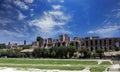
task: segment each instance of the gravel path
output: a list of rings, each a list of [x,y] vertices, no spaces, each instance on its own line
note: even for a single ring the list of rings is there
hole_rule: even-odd
[[[87,67],[81,71],[75,71],[63,70],[46,70],[34,69],[21,70],[20,69],[18,70],[14,68],[9,68],[5,67],[7,68],[0,68],[0,72],[90,72],[89,69],[89,67]]]
[[[119,69],[120,69],[120,65],[118,64],[114,64],[110,67],[109,72],[120,72]]]
[[[105,61],[107,61],[111,63],[112,64],[114,63],[110,60],[97,60],[98,62],[98,64],[100,64]]]

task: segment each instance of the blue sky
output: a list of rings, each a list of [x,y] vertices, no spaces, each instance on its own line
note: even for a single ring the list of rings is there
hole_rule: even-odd
[[[68,34],[72,39],[74,36],[83,37],[91,36],[110,37],[120,37],[120,0],[0,0],[0,43],[8,43],[9,41],[13,43],[18,42],[18,43],[22,43],[25,39],[28,43],[30,43],[35,40],[36,36],[41,36],[44,38],[53,37],[51,38],[56,38],[61,34]]]

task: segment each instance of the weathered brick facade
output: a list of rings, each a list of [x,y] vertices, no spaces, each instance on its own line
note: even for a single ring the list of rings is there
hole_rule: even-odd
[[[90,49],[91,51],[95,51],[100,48],[104,50],[105,51],[115,51],[116,46],[117,47],[120,47],[120,38],[100,38],[96,36],[94,36],[83,38],[74,37],[74,39],[72,40],[70,40],[70,37],[66,34],[62,35],[60,35],[58,39],[54,39],[50,38],[46,39],[43,39],[43,42],[39,43],[40,42],[33,42],[32,46],[30,47],[34,48],[41,47],[46,48],[50,48],[54,46],[58,47],[61,46],[68,46],[72,45],[76,47],[77,50],[81,50],[80,49],[85,47]]]

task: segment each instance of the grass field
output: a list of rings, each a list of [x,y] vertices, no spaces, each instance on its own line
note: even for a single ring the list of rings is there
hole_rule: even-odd
[[[23,68],[25,69],[30,68],[45,69],[51,69],[66,70],[82,70],[86,68],[87,67],[89,67],[91,72],[101,72],[105,70],[105,68],[106,68],[111,65],[111,63],[107,61],[103,62],[102,62],[99,66],[97,61],[87,60],[72,59],[26,59],[12,58],[1,58],[0,61],[0,67],[8,67]]]

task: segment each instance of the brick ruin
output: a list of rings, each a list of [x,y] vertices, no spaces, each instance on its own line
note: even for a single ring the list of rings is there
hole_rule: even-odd
[[[72,41],[69,36],[66,34],[62,35],[60,35],[58,39],[54,39],[50,38],[44,39],[40,42],[38,41],[33,42],[31,46],[31,48],[39,48],[37,47],[46,48],[50,48],[56,46],[56,47],[63,46],[71,46],[69,45],[75,46],[77,50],[81,50],[80,49],[85,47],[90,49],[90,51],[95,51],[100,48],[104,50],[105,51],[115,51],[116,46],[117,47],[120,47],[120,38],[100,38],[97,36],[92,36],[83,38],[75,37],[74,37]]]

